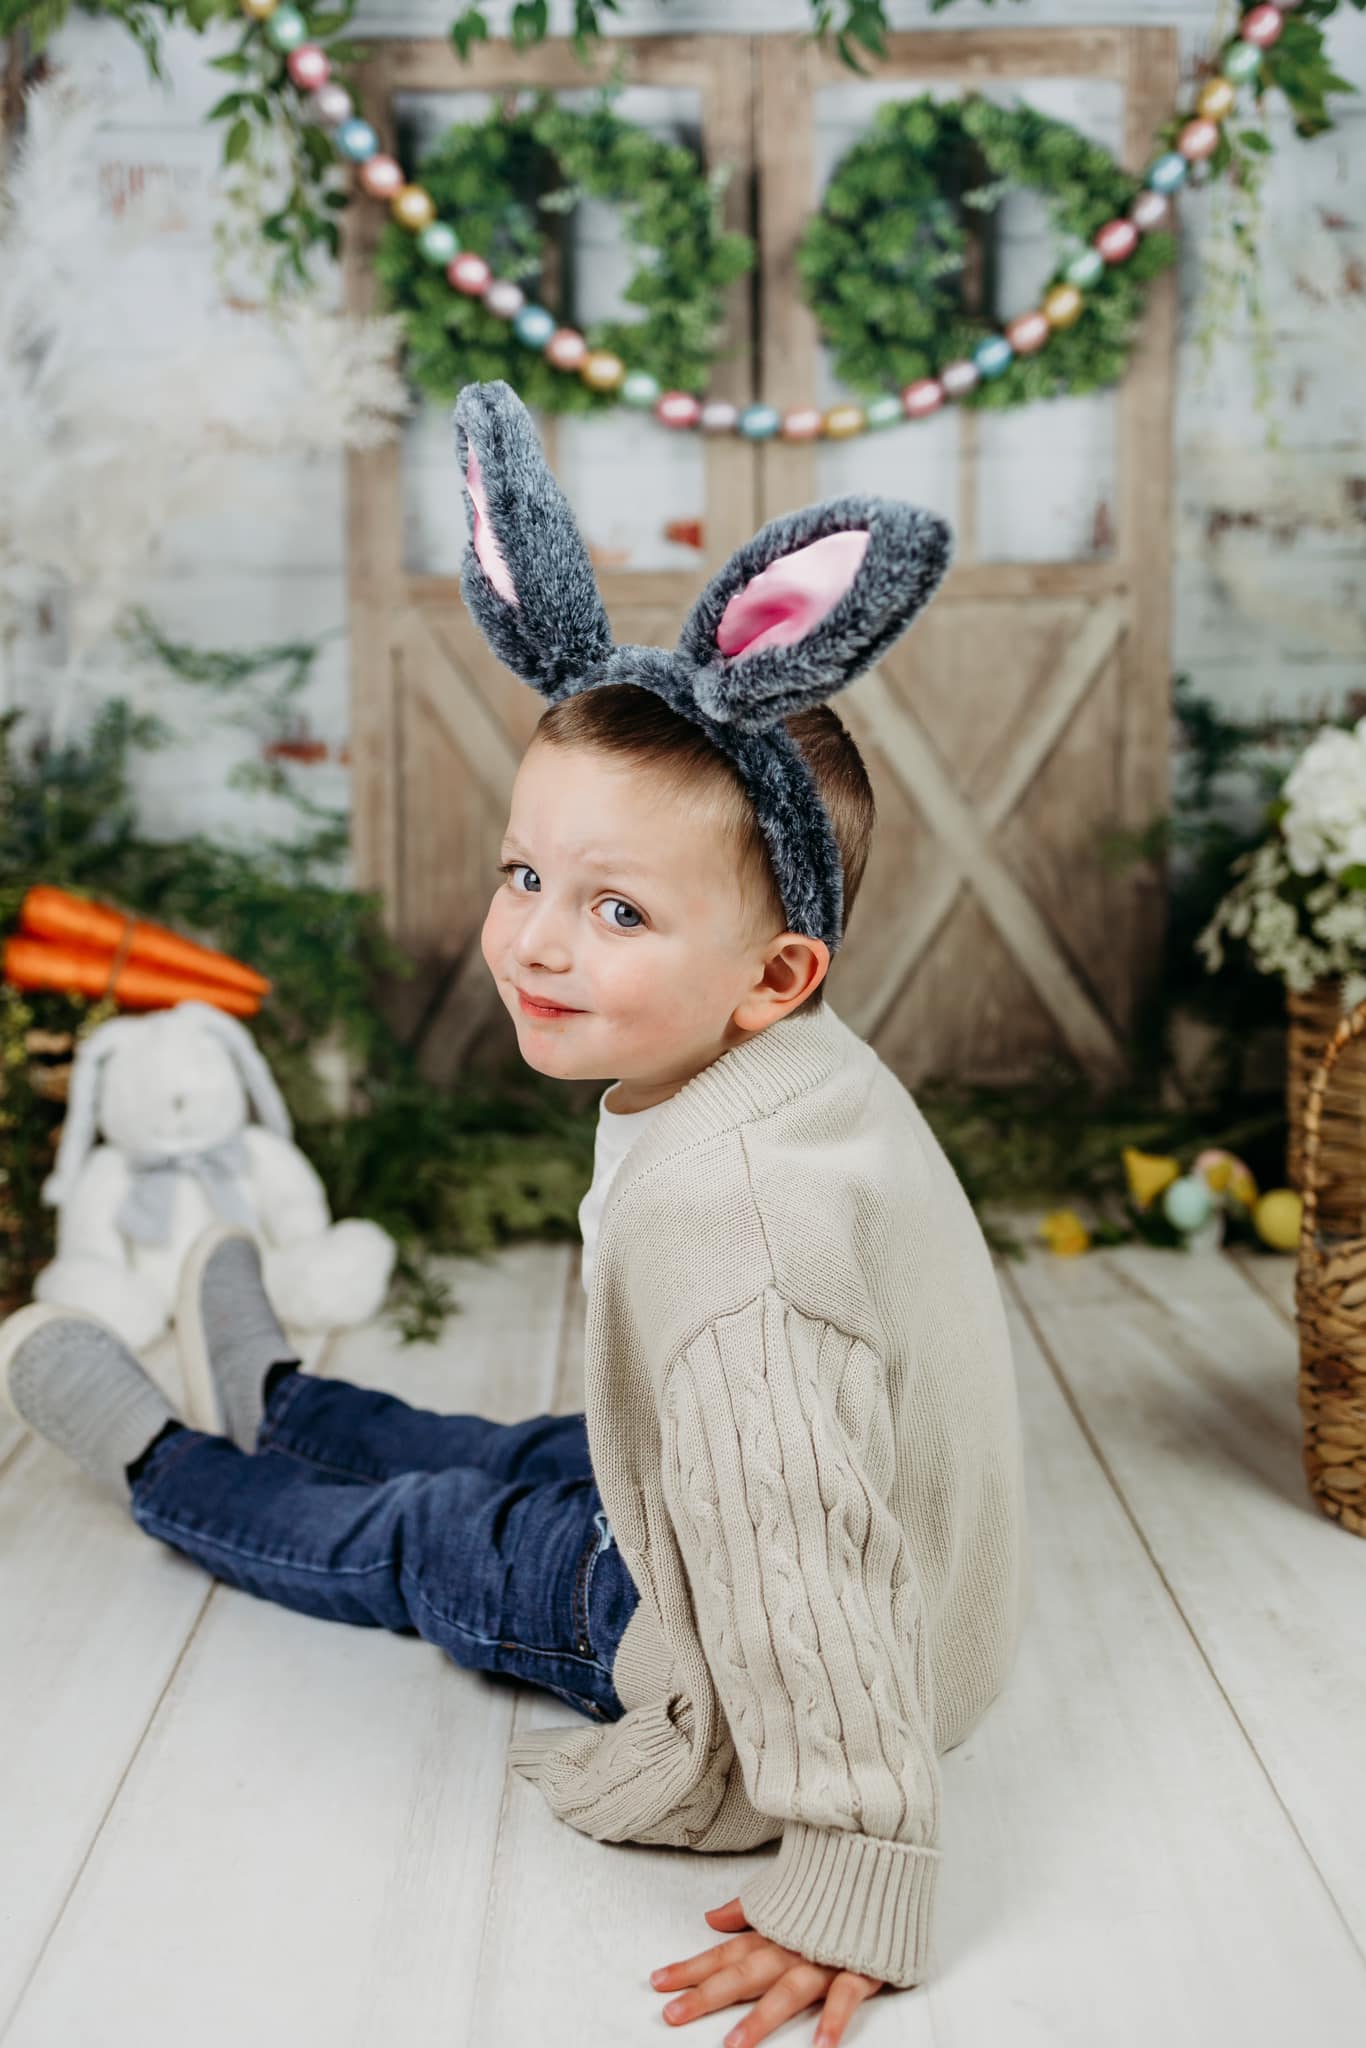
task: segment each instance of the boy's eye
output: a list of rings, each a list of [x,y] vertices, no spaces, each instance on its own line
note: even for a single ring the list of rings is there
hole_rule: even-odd
[[[507,861],[499,865],[498,872],[509,876],[515,869],[524,868],[530,874],[536,873],[528,864],[516,861]],[[641,919],[641,914],[626,899],[610,895],[605,901],[623,906],[633,918]],[[617,931],[635,930],[643,927],[643,921],[638,925],[630,925],[618,923],[613,918],[610,922],[610,928]]]

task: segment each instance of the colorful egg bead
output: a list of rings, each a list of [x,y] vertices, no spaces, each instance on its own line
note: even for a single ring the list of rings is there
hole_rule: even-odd
[[[511,320],[525,305],[525,294],[521,287],[511,280],[495,279],[489,286],[484,296],[484,302],[489,311],[500,318]]]
[[[642,410],[653,409],[660,394],[660,383],[653,374],[643,370],[632,370],[622,380],[620,396],[625,405]]]
[[[1067,266],[1064,274],[1067,282],[1083,290],[1095,284],[1105,272],[1105,260],[1098,248],[1088,248],[1076,256]]]
[[[1170,194],[1180,189],[1185,183],[1189,175],[1189,163],[1179,152],[1174,151],[1163,155],[1153,165],[1148,175],[1147,183],[1151,189],[1164,194]]]
[[[278,0],[241,0],[242,11],[248,18],[260,22],[265,21],[275,10]]]
[[[1014,353],[1010,343],[1003,335],[988,336],[975,350],[973,359],[978,370],[983,377],[993,379],[1003,374],[1009,366]]]
[[[820,437],[823,423],[823,414],[819,408],[809,406],[793,408],[783,414],[780,431],[783,439],[794,442],[810,442]]]
[[[592,350],[585,359],[581,371],[582,379],[590,388],[601,391],[614,390],[620,385],[625,375],[625,364],[619,356],[608,350]]]
[[[1136,197],[1129,210],[1129,216],[1135,227],[1143,234],[1152,233],[1168,224],[1171,214],[1171,202],[1165,194],[1146,189]]]
[[[900,401],[906,416],[912,420],[928,417],[941,408],[945,398],[945,387],[938,379],[928,378],[915,381],[904,388]]]
[[[699,421],[702,431],[709,434],[728,433],[737,430],[739,422],[739,409],[734,403],[722,400],[708,400],[702,405]]]
[[[1284,19],[1280,8],[1269,4],[1255,7],[1243,19],[1240,30],[1241,40],[1259,49],[1268,49],[1279,40],[1284,28]]]
[[[664,426],[676,429],[691,428],[699,424],[703,410],[701,402],[695,395],[680,391],[670,391],[661,395],[655,407],[655,416]]]
[[[345,120],[336,131],[335,142],[341,153],[352,161],[360,163],[373,156],[379,148],[378,134],[369,123],[359,117]]]
[[[1118,264],[1128,260],[1138,245],[1139,231],[1131,220],[1116,219],[1106,224],[1095,237],[1095,246],[1105,263]]]
[[[485,258],[473,252],[460,252],[446,268],[447,279],[455,289],[468,296],[482,296],[492,280],[491,268]]]
[[[559,327],[552,336],[545,349],[546,358],[556,368],[567,371],[579,370],[585,363],[589,355],[588,345],[585,338],[579,331],[569,327]]]
[[[319,122],[328,127],[334,127],[348,118],[353,110],[352,98],[347,89],[336,80],[329,80],[314,92],[310,104],[313,112]]]
[[[1202,118],[1188,123],[1177,140],[1180,151],[1189,161],[1196,162],[1208,159],[1218,147],[1221,133],[1217,124]]]
[[[1044,347],[1050,336],[1050,325],[1042,310],[1034,310],[1016,318],[1006,328],[1006,338],[1015,355],[1026,355],[1034,353]]]
[[[1232,43],[1226,51],[1221,66],[1224,76],[1236,84],[1248,83],[1255,78],[1261,67],[1262,59],[1261,51],[1255,44],[1240,40]]]
[[[864,408],[867,424],[870,430],[877,431],[900,422],[903,417],[903,407],[901,398],[895,394],[882,394],[867,402]]]
[[[454,230],[446,222],[434,221],[418,235],[417,246],[424,259],[436,267],[444,267],[459,251],[459,242]]]
[[[556,331],[556,322],[553,315],[546,309],[536,304],[529,304],[515,316],[513,326],[518,339],[531,348],[544,349]]]
[[[945,395],[956,400],[974,391],[980,381],[980,372],[974,361],[963,359],[949,363],[941,370],[939,380]]]
[[[360,169],[359,178],[362,187],[370,196],[380,199],[392,199],[402,188],[405,182],[403,171],[397,160],[387,154],[377,154],[367,159]]]
[[[320,46],[305,42],[292,51],[287,58],[287,69],[290,77],[302,91],[315,91],[327,82],[330,75],[330,61]]]
[[[1201,117],[1218,122],[1226,119],[1237,104],[1237,88],[1233,81],[1225,77],[1217,77],[1209,80],[1202,89],[1196,102],[1197,112]]]
[[[265,25],[266,36],[273,46],[283,52],[291,51],[304,43],[307,37],[307,26],[303,16],[294,6],[280,5],[271,11]]]
[[[1074,284],[1060,284],[1048,292],[1043,304],[1043,313],[1051,328],[1064,329],[1071,327],[1080,317],[1085,305],[1083,294]]]
[[[435,217],[435,206],[429,194],[421,186],[410,183],[404,185],[392,200],[391,211],[395,219],[403,226],[415,231],[423,229],[432,223]]]
[[[823,425],[825,436],[833,440],[841,440],[855,437],[863,432],[865,427],[865,415],[862,405],[844,403],[828,409],[824,416]]]
[[[770,405],[757,404],[746,407],[740,412],[737,422],[738,430],[743,437],[750,440],[760,440],[772,437],[778,430],[781,423],[777,410]]]

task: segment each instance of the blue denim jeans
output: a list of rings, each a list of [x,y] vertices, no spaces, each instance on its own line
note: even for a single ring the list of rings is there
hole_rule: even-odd
[[[395,1396],[337,1380],[294,1371],[276,1381],[253,1452],[187,1426],[160,1442],[131,1486],[134,1522],[233,1586],[302,1613],[426,1638],[462,1666],[534,1683],[595,1720],[619,1720],[624,1711],[609,1676],[618,1646],[639,1597],[619,1554],[591,1469],[584,1414],[538,1416],[514,1424],[416,1409]]]

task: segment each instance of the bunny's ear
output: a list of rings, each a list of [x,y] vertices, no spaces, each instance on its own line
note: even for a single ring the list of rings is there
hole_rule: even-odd
[[[466,384],[457,400],[453,417],[456,454],[460,466],[471,541],[461,569],[461,588],[471,615],[500,661],[552,700],[605,659],[615,644],[588,555],[567,500],[547,463],[527,408],[505,380]]]
[[[291,1138],[292,1129],[289,1113],[268,1065],[245,1026],[233,1016],[213,1005],[187,999],[175,1005],[170,1014],[190,1019],[207,1033],[223,1042],[239,1070],[249,1102],[263,1127],[282,1137]]]
[[[94,1144],[97,1119],[97,1102],[100,1071],[107,1058],[139,1028],[140,1019],[118,1016],[102,1024],[78,1043],[70,1076],[66,1112],[53,1171],[44,1181],[41,1192],[43,1203],[56,1208],[68,1197]]]
[[[941,518],[912,504],[866,495],[850,495],[805,508],[770,521],[724,565],[705,588],[684,623],[676,649],[695,668],[695,701],[708,716],[741,732],[757,732],[792,712],[824,701],[852,683],[907,629],[938,587],[951,558],[951,531]]]

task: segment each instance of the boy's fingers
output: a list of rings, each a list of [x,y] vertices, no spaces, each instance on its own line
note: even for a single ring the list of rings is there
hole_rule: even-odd
[[[785,1967],[781,1977],[726,2038],[726,2048],[751,2048],[788,2019],[821,1997],[829,1972],[817,1966]]]
[[[815,2038],[814,2048],[835,2048],[851,2015],[860,2003],[874,1993],[867,1980],[843,1972],[831,1986],[827,1995]]]
[[[757,1947],[770,1945],[761,1937],[751,1930],[728,1941],[654,1971],[650,1980],[657,1988],[669,1988],[695,1982],[721,1968],[738,1962]]]
[[[672,2024],[681,2024],[739,2001],[757,1999],[787,1969],[786,1958],[771,1954],[738,1961],[709,1974],[693,1987],[684,1991],[664,2009],[664,2018]]]
[[[721,1926],[735,1929],[747,1925],[746,1917],[738,1895],[723,1905],[706,1911],[705,1918]]]

